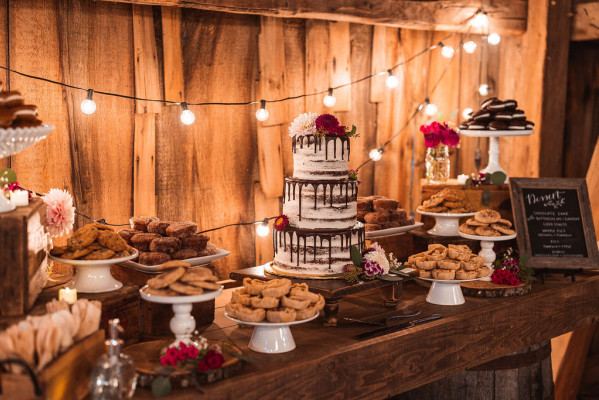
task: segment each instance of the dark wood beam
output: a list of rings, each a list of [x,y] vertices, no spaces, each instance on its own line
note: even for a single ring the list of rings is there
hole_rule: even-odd
[[[465,29],[460,24],[479,8],[487,12],[490,18],[490,28],[501,33],[523,33],[526,29],[528,0],[508,0],[500,1],[478,0],[428,1],[411,1],[375,0],[371,1],[355,0],[290,0],[283,2],[272,0],[101,0],[147,5],[186,7],[214,11],[291,18],[306,18],[381,25],[413,29],[454,31]]]

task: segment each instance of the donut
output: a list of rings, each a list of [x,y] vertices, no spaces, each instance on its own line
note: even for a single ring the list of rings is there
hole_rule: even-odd
[[[159,237],[161,238],[156,238],[151,241],[149,248],[151,252],[160,252],[169,254],[177,252],[181,247],[181,242],[178,238],[170,237]]]
[[[141,232],[147,232],[147,227],[149,223],[153,221],[157,221],[158,219],[157,217],[147,216],[136,216],[138,217],[133,217],[129,220],[130,222],[131,228]]]
[[[397,209],[400,203],[396,200],[390,199],[376,199],[374,200],[373,201],[373,207],[375,211],[393,211]]]
[[[477,271],[473,271],[458,270],[455,274],[455,278],[459,280],[465,280],[476,279],[477,277]]]
[[[161,235],[162,236],[166,236],[166,229],[173,223],[170,221],[154,220],[147,224],[147,231],[151,233],[157,233]]]
[[[150,266],[162,264],[170,260],[172,258],[168,254],[153,252],[144,252],[140,253],[138,262],[141,264]]]
[[[191,236],[195,234],[197,230],[197,224],[190,221],[184,222],[175,222],[170,225],[166,229],[166,234],[169,236],[182,238]]]
[[[181,249],[192,249],[197,251],[201,251],[205,249],[208,242],[210,238],[207,236],[200,234],[196,234],[188,237],[181,238]]]
[[[365,222],[369,224],[380,224],[391,221],[390,220],[390,216],[388,212],[371,212],[367,214],[364,217]]]
[[[130,240],[133,247],[141,251],[145,251],[145,252],[149,251],[150,244],[154,239],[162,237],[158,234],[154,233],[138,233],[133,235]]]
[[[182,260],[199,257],[198,256],[198,252],[196,250],[190,249],[182,249],[172,254],[171,253],[171,258],[175,260]]]
[[[453,270],[435,269],[432,272],[432,276],[434,279],[443,280],[453,280],[455,277],[455,272],[457,272]]]

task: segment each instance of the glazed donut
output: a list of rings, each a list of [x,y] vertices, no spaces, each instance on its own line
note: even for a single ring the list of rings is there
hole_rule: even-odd
[[[266,309],[277,308],[279,305],[279,300],[278,298],[270,297],[252,297],[250,298],[251,306],[254,308],[262,308]]]
[[[281,304],[283,307],[287,307],[292,308],[296,310],[300,310],[305,309],[310,306],[311,303],[309,299],[304,299],[298,296],[290,296],[292,297],[283,296],[281,299]]]

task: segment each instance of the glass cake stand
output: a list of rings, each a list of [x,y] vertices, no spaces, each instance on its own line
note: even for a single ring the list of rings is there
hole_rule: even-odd
[[[16,154],[26,149],[36,143],[46,138],[46,137],[54,128],[54,126],[48,124],[44,124],[36,127],[0,128],[0,159]],[[0,213],[4,213],[12,211],[16,208],[11,202],[2,195],[0,195]]]

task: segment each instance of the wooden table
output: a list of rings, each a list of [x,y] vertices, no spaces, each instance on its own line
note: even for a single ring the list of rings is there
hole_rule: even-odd
[[[356,339],[355,335],[373,328],[340,320],[338,327],[327,327],[316,321],[291,328],[298,348],[290,353],[275,355],[255,353],[246,348],[253,329],[238,326],[224,317],[223,305],[229,300],[231,289],[218,298],[215,322],[203,333],[210,339],[230,338],[247,354],[259,361],[259,364],[246,364],[238,375],[230,379],[205,386],[206,395],[201,397],[213,399],[243,399],[304,398],[309,399],[356,398],[381,399],[404,392],[460,371],[473,367],[592,323],[599,320],[599,276],[579,276],[576,282],[558,275],[551,275],[544,284],[535,283],[527,296],[496,299],[474,298],[468,297],[465,304],[457,306],[441,306],[425,303],[427,289],[412,282],[406,284],[396,312],[384,307],[376,290],[346,297],[340,305],[340,317],[366,318],[379,319],[407,309],[422,310],[422,316],[440,312],[445,318],[406,330],[362,341]],[[173,391],[169,399],[197,399],[197,391]],[[153,399],[149,390],[138,389],[135,398]]]

